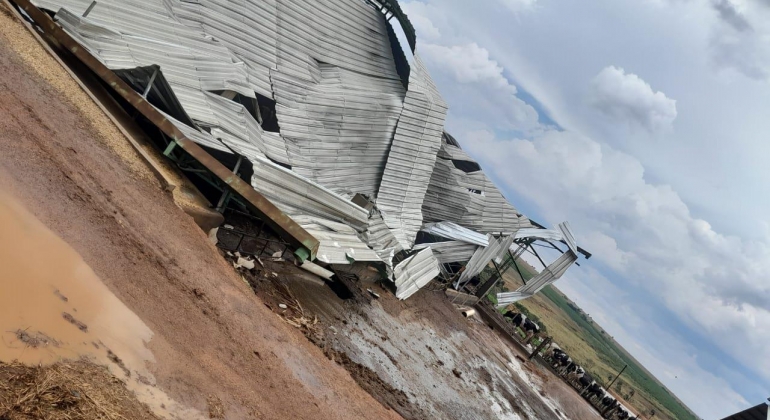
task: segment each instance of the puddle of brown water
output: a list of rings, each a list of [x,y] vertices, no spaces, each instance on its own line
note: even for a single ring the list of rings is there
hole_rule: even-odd
[[[27,364],[49,364],[64,359],[84,358],[109,367],[110,371],[125,382],[130,389],[157,414],[169,418],[203,418],[199,412],[181,407],[160,390],[152,386],[154,379],[146,367],[146,362],[154,362],[153,354],[144,346],[152,338],[153,332],[106,287],[75,250],[54,234],[16,201],[0,192],[0,339],[0,361],[9,362],[15,360]]]

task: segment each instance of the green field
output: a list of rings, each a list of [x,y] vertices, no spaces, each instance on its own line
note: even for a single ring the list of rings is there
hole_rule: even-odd
[[[655,419],[697,420],[698,418],[606,332],[573,302],[557,289],[549,286],[536,296],[519,302],[517,306],[538,319],[547,329],[547,333],[600,383],[606,386],[624,366],[628,366],[613,387],[612,392],[617,396],[627,401],[637,414],[642,414],[644,418],[649,418],[650,411],[655,410]],[[513,290],[522,284],[520,275],[513,269],[504,274],[503,288]],[[532,277],[535,271],[525,263],[518,264],[525,279]]]

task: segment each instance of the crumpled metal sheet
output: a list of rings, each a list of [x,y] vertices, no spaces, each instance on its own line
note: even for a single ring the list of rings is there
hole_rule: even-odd
[[[407,258],[394,267],[395,282],[396,288],[396,297],[401,300],[406,299],[423,287],[436,277],[439,273],[438,261],[433,254],[432,250],[428,247]]]
[[[289,162],[294,171],[335,191],[348,194],[360,193],[372,196],[376,194],[384,168],[393,135],[402,107],[405,90],[394,71],[393,79],[385,79],[358,73],[325,63],[314,63],[319,76],[311,81],[280,70],[271,70],[271,81],[277,104],[276,110],[282,136],[286,144]]]
[[[289,216],[300,215],[309,215],[336,222],[345,223],[359,230],[363,230],[366,226],[368,221],[368,212],[354,203],[348,198],[337,194],[332,191],[266,159],[257,157],[252,161],[254,172],[252,183],[253,188],[262,194]]]
[[[422,206],[440,146],[447,106],[433,82],[419,56],[415,54],[404,105],[396,130],[379,189],[376,203],[381,212],[386,225],[390,228],[403,248],[408,249],[412,247],[415,237],[423,222]]]
[[[56,18],[63,28],[110,69],[124,69],[156,64],[160,66],[166,79],[189,116],[195,121],[213,125],[217,124],[204,95],[203,91],[231,90],[248,97],[256,97],[249,85],[245,65],[241,62],[234,62],[228,49],[221,44],[205,37],[202,33],[177,22],[168,10],[156,8],[154,2],[137,0],[118,2],[111,0],[104,2],[100,1],[86,19],[72,11],[89,5],[90,1],[64,0],[60,2],[65,8],[57,12]]]
[[[429,186],[426,192],[422,208],[422,213],[426,222],[451,221],[480,233],[514,234],[519,229],[532,227],[531,222],[510,204],[486,175],[480,170],[468,173],[456,167],[452,159],[474,162],[458,147],[443,143],[434,167]]]
[[[331,264],[349,264],[354,261],[382,261],[377,253],[368,247],[360,238],[357,231],[346,224],[334,222],[316,217],[295,215],[291,218],[300,225],[320,242],[317,254],[317,259],[323,262]]]
[[[546,286],[554,282],[563,276],[566,272],[577,260],[577,254],[569,250],[563,254],[536,276],[530,279],[527,284],[512,292],[497,293],[498,306],[504,306],[532,296]]]
[[[485,247],[489,245],[488,235],[481,234],[452,222],[443,221],[441,222],[428,223],[423,226],[422,231],[440,237],[469,243]]]
[[[466,283],[481,272],[493,259],[501,258],[511,246],[514,236],[506,236],[500,239],[496,238],[488,233],[488,238],[489,246],[482,248],[478,248],[466,265],[464,270],[454,285],[455,289],[460,289]]]
[[[443,242],[438,242],[419,244],[415,245],[414,249],[432,248],[431,249],[439,263],[468,262],[478,248],[478,245],[461,241],[445,241]]]

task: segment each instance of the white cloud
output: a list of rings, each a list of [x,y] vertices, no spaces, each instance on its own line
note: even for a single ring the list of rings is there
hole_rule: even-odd
[[[420,51],[422,55],[446,69],[459,83],[484,83],[507,91],[511,94],[516,94],[516,89],[503,75],[503,67],[489,57],[489,53],[485,48],[481,48],[475,42],[463,45],[446,46],[431,44],[422,45]]]
[[[713,64],[719,69],[730,69],[752,79],[764,81],[770,79],[770,46],[767,42],[770,38],[770,24],[766,23],[769,17],[766,5],[750,1],[735,2],[730,0],[712,0],[712,7],[717,18],[717,24],[713,27],[710,42],[711,56]]]
[[[430,11],[428,11],[429,6],[424,3],[418,2],[411,2],[407,3],[403,3],[402,8],[408,17],[415,29],[416,35],[419,41],[433,41],[438,39],[442,36],[439,28],[437,28],[429,17]]]
[[[616,271],[620,272],[624,271],[628,263],[631,254],[618,248],[617,242],[611,237],[599,231],[589,231],[581,236],[581,246],[586,249],[590,249],[592,253],[600,260]]]
[[[532,140],[498,140],[488,132],[459,134],[458,138],[471,154],[481,161],[484,168],[504,183],[503,188],[515,191],[537,204],[549,221],[569,219],[576,231],[576,239],[597,247],[596,256],[614,269],[625,273],[630,281],[660,297],[662,302],[689,326],[704,336],[721,337],[714,344],[746,365],[758,367],[765,379],[770,379],[770,360],[758,360],[754,357],[770,347],[770,337],[754,332],[770,329],[770,287],[766,280],[770,275],[770,244],[745,240],[715,232],[707,222],[693,217],[688,207],[669,186],[649,184],[645,179],[642,165],[633,157],[572,132],[550,131]]]
[[[422,43],[418,48],[418,54],[424,58],[434,78],[455,85],[452,90],[441,92],[451,104],[450,111],[458,116],[482,119],[495,122],[497,128],[522,131],[533,130],[539,126],[537,112],[529,105],[516,96],[517,88],[505,77],[503,67],[490,57],[489,52],[475,43],[448,46],[426,43]]]
[[[639,126],[651,132],[655,132],[667,127],[670,127],[677,115],[676,101],[667,97],[663,92],[653,90],[649,84],[634,73],[625,73],[624,69],[613,66],[608,66],[599,72],[592,82],[589,100],[592,105],[603,114],[621,122]]]

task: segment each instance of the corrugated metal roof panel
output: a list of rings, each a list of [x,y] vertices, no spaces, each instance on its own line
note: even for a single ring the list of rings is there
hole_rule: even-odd
[[[363,231],[368,221],[368,212],[351,201],[351,200],[270,161],[262,158],[257,158],[252,161],[254,172],[252,183],[254,189],[261,193],[288,215],[310,215],[337,222],[345,223]]]
[[[504,306],[509,304],[532,296],[546,286],[554,282],[563,276],[571,265],[577,261],[577,255],[571,251],[567,251],[536,276],[532,278],[524,285],[515,291],[511,292],[497,293],[498,306]]]
[[[438,262],[429,247],[407,258],[394,267],[395,283],[397,289],[396,294],[397,298],[403,300],[409,297],[427,284],[439,274]]]
[[[443,143],[432,173],[430,183],[425,195],[422,209],[425,221],[431,222],[448,220],[482,233],[491,233],[514,234],[518,229],[531,227],[529,220],[520,214],[502,195],[492,182],[481,170],[468,173],[455,167],[452,159],[456,158],[460,160],[469,159],[458,147]]]
[[[378,255],[360,239],[356,230],[345,224],[334,222],[316,217],[300,215],[291,218],[300,225],[320,242],[317,257],[320,261],[331,264],[348,264],[354,261],[381,261]]]
[[[190,117],[197,121],[211,125],[217,122],[212,113],[203,92],[207,90],[231,90],[248,97],[256,97],[249,85],[247,72],[243,63],[234,62],[231,54],[223,45],[206,38],[200,31],[193,31],[175,21],[171,15],[144,10],[145,2],[131,0],[116,6],[111,0],[105,4],[99,2],[87,19],[73,13],[69,10],[79,6],[78,1],[64,0],[63,5],[68,7],[57,12],[56,18],[68,33],[78,36],[78,40],[109,68],[114,70],[153,65],[159,65],[167,81]],[[151,23],[154,19],[157,25],[168,25],[167,32],[159,31]]]
[[[410,249],[423,221],[421,208],[436,158],[440,146],[447,106],[432,81],[419,56],[415,54],[410,76],[409,88],[406,94],[403,111],[398,123],[377,196],[377,206],[381,210],[384,221],[404,248]]]
[[[356,73],[324,63],[318,63],[319,80],[305,80],[277,70],[270,71],[277,104],[276,109],[282,135],[286,142],[292,144],[288,151],[289,163],[294,171],[337,192],[375,194],[381,178],[394,130],[401,110],[404,93],[403,85],[397,80],[382,79]]]
[[[489,246],[482,248],[478,248],[473,255],[470,260],[466,265],[464,270],[458,279],[455,283],[455,289],[459,289],[472,278],[477,275],[494,259],[501,258],[510,247],[513,242],[513,236],[508,236],[498,239],[489,234],[488,235]]]
[[[433,252],[439,263],[465,262],[469,261],[477,249],[479,245],[460,241],[447,241],[443,242],[439,242],[420,244],[415,245],[414,249],[423,249],[429,247]]]
[[[421,230],[427,233],[444,238],[452,239],[485,247],[489,245],[489,241],[488,236],[471,230],[452,222],[441,222],[429,223],[423,226]]]

